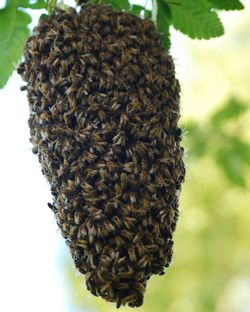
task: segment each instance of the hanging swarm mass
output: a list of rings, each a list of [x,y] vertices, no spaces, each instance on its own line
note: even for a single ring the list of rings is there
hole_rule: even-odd
[[[160,42],[159,35],[153,23],[123,12],[118,12],[108,6],[83,4],[79,14],[73,8],[68,12],[57,10],[45,20],[39,22],[32,35],[27,41],[24,52],[24,62],[20,64],[18,71],[27,83],[28,98],[30,107],[29,124],[34,153],[38,154],[42,169],[50,184],[53,197],[53,204],[48,204],[54,213],[59,227],[69,247],[76,266],[85,276],[87,288],[93,295],[102,297],[107,301],[116,302],[117,307],[127,304],[132,307],[142,306],[147,280],[154,274],[162,275],[171,262],[173,246],[172,238],[178,217],[178,198],[185,171],[182,159],[184,149],[180,147],[181,131],[177,124],[179,117],[179,84],[175,77],[175,71],[173,61]]]

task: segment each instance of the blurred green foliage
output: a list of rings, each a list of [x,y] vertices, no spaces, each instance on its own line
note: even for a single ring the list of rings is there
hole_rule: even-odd
[[[217,111],[211,116],[207,122],[200,124],[194,121],[191,121],[183,126],[186,130],[188,138],[187,143],[188,150],[190,151],[190,157],[196,159],[200,157],[204,157],[207,153],[213,158],[231,184],[246,188],[247,182],[247,177],[244,175],[250,163],[250,145],[242,139],[243,134],[239,128],[239,126],[242,120],[244,121],[245,114],[247,110],[247,105],[234,98],[231,98]]]

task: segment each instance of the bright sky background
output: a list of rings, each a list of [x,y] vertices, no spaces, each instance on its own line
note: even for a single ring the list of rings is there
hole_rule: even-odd
[[[0,93],[0,133],[1,137],[0,170],[1,178],[0,183],[1,207],[0,230],[1,257],[0,274],[0,283],[1,291],[0,310],[4,312],[15,312],[19,311],[32,312],[77,312],[69,307],[64,287],[65,282],[60,264],[64,242],[58,230],[52,213],[46,204],[52,200],[48,184],[41,172],[37,157],[32,154],[29,139],[29,131],[27,123],[29,112],[25,92],[18,91],[22,83],[20,78],[14,74],[5,88]],[[174,33],[172,53],[177,61],[177,72],[181,78],[188,79],[188,71],[192,63],[186,53],[183,42],[188,40]],[[227,17],[223,17],[227,31],[232,27],[233,22],[241,13],[229,13]],[[210,46],[224,39],[216,39]],[[197,110],[197,101],[190,104],[190,110],[195,103]],[[0,8],[6,1],[0,0]],[[68,4],[73,4],[75,1],[64,1]],[[134,3],[145,3],[139,0]]]

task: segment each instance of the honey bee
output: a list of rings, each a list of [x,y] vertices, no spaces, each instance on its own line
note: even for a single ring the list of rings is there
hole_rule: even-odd
[[[132,203],[136,203],[137,200],[136,195],[135,193],[129,192],[129,198],[131,202]]]
[[[89,263],[92,269],[96,269],[97,268],[96,264],[96,260],[93,254],[91,253],[89,253],[87,257],[87,263]]]
[[[98,296],[97,293],[96,286],[95,288],[94,284],[89,281],[86,281],[86,285],[88,290],[90,291],[92,295],[97,296]]]
[[[112,58],[112,54],[110,52],[106,51],[103,51],[99,53],[99,56],[102,61],[108,61]]]
[[[87,70],[87,72],[89,76],[89,77],[93,79],[95,76],[95,70],[91,67],[90,66]]]
[[[70,230],[70,225],[69,224],[65,222],[65,223],[62,224],[62,230],[64,233],[65,234],[69,234]]]
[[[47,204],[50,209],[55,213],[57,212],[57,209],[53,204],[49,203]]]
[[[119,228],[120,228],[122,223],[121,222],[120,218],[118,216],[114,216],[112,217],[112,221],[118,229]]]
[[[134,234],[126,230],[122,230],[121,233],[122,236],[126,238],[130,241],[132,241],[134,235],[132,235]]]
[[[142,109],[143,104],[142,103],[141,101],[135,98],[134,98],[131,103],[127,106],[127,112],[130,113],[134,111],[136,112],[140,112]],[[138,121],[141,121],[139,116],[135,116],[135,119],[136,117]]]
[[[20,89],[22,91],[24,91],[28,89],[27,86],[21,86]]]
[[[153,96],[152,88],[151,90],[149,87],[145,87],[145,91],[146,95],[152,98]]]
[[[116,282],[120,279],[118,277],[115,273],[111,272],[109,272],[105,274],[105,278],[108,280],[115,282]]]
[[[117,289],[122,290],[126,290],[130,288],[130,287],[129,283],[121,282],[116,284]]]
[[[133,294],[131,294],[125,297],[124,298],[124,302],[126,302],[130,305],[128,306],[135,306],[139,305],[138,299],[138,295],[135,293]]]
[[[75,210],[74,217],[74,221],[76,225],[78,225],[82,223],[83,219],[82,213],[78,210],[76,212]]]
[[[141,282],[136,282],[135,284],[135,288],[141,292],[142,293],[144,293],[146,289],[144,284],[140,283]]]
[[[78,227],[76,226],[71,226],[70,229],[69,237],[72,239],[76,239],[78,232]]]
[[[116,303],[116,307],[117,309],[121,307],[122,303],[122,298],[120,297],[118,297]]]
[[[156,252],[159,250],[159,249],[157,245],[153,244],[151,245],[147,245],[146,248],[150,253],[153,252],[151,253]]]
[[[127,271],[123,271],[118,273],[119,278],[124,279],[130,279],[132,277],[134,273],[132,269],[131,270],[131,266],[130,268],[129,266]]]
[[[98,115],[101,121],[104,121],[106,117],[106,113],[102,110],[99,110],[98,113]]]
[[[109,283],[106,283],[100,287],[100,292],[104,294],[107,293],[113,293],[113,287],[112,282],[107,282]]]
[[[134,218],[129,217],[125,217],[123,221],[125,226],[128,230],[130,230],[134,228],[136,223],[136,219]],[[138,234],[137,234],[133,240],[134,243],[135,241],[135,240]]]
[[[143,268],[145,269],[149,264],[150,263],[149,258],[146,254],[145,256],[138,261],[138,266],[139,268]]]
[[[17,72],[19,75],[23,75],[23,74],[25,71],[25,62],[23,62],[19,64],[17,68]]]
[[[159,259],[164,259],[165,258],[164,251],[161,247],[159,250]]]
[[[121,187],[123,191],[128,185],[129,181],[127,174],[123,172],[122,174],[121,172],[121,178],[120,176],[121,183]]]
[[[129,248],[128,251],[129,258],[131,262],[136,262],[137,258],[136,256],[135,249],[133,248]]]
[[[121,70],[122,65],[121,60],[118,58],[113,58],[113,63],[115,68],[119,70],[120,68]]]

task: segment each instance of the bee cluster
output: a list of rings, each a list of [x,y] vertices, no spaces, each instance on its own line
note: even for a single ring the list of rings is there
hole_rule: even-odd
[[[68,12],[57,10],[45,20],[41,20],[24,47],[24,62],[19,65],[18,72],[26,82],[30,111],[29,124],[32,142],[42,167],[42,171],[49,181],[54,203],[48,205],[54,212],[59,227],[69,247],[76,266],[85,276],[88,290],[94,295],[116,303],[117,307],[127,304],[133,308],[142,305],[147,281],[152,274],[164,274],[164,269],[170,265],[173,248],[173,235],[178,217],[178,197],[185,174],[185,170],[182,158],[184,149],[180,146],[181,132],[177,125],[179,117],[179,84],[175,77],[175,71],[173,61],[160,42],[159,35],[153,23],[123,12],[118,12],[108,6],[83,4],[79,14],[73,8]]]

